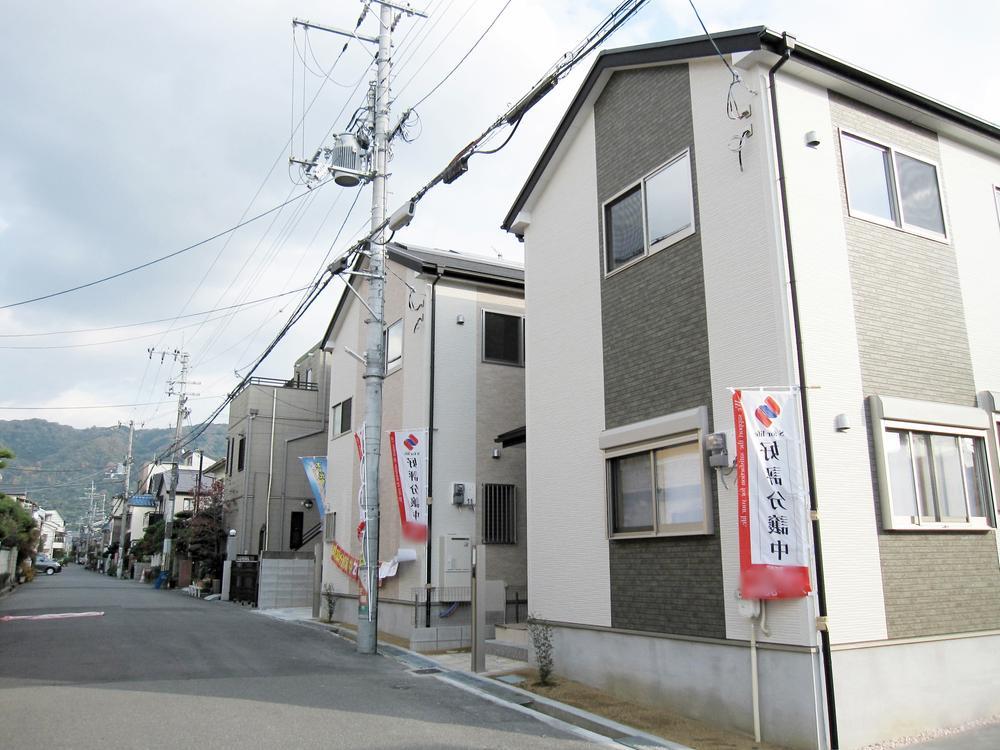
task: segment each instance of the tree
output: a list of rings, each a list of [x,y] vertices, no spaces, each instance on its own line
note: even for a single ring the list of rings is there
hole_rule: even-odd
[[[34,556],[39,536],[35,520],[28,511],[15,500],[0,492],[0,545],[18,549],[18,562]],[[14,458],[14,454],[8,449],[0,446],[0,469],[5,468],[8,460]]]
[[[207,495],[201,497],[196,511],[188,515],[177,535],[178,548],[186,548],[188,554],[197,565],[199,576],[219,577],[225,542],[224,519],[224,483],[215,479]]]

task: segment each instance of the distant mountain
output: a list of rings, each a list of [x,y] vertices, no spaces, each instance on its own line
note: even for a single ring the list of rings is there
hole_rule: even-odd
[[[89,502],[84,496],[93,480],[97,493],[107,492],[109,509],[111,496],[122,492],[123,479],[119,476],[110,479],[109,475],[124,459],[128,442],[128,429],[94,427],[79,429],[39,419],[0,421],[0,445],[13,451],[15,456],[2,471],[1,490],[9,494],[21,494],[25,492],[43,507],[59,511],[69,526],[79,523],[87,514]],[[130,491],[134,491],[139,467],[162,453],[173,440],[173,429],[136,430],[133,448],[134,464]],[[203,450],[208,457],[217,458],[225,455],[227,425],[213,423],[189,448]]]

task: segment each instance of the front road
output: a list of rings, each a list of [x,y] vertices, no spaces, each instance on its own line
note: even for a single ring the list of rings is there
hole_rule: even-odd
[[[0,616],[99,611],[104,615],[69,619],[0,621],[0,713],[4,747],[119,748],[273,748],[496,748],[580,750],[594,745],[430,677],[415,675],[390,658],[357,655],[353,644],[320,630],[264,617],[233,604],[202,601],[69,566],[59,575],[41,577],[0,600]]]

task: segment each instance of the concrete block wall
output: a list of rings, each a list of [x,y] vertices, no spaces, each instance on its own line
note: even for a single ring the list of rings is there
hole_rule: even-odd
[[[258,607],[263,609],[276,608],[311,607],[313,598],[313,582],[314,562],[311,554],[279,553],[266,553],[265,557],[260,561]]]

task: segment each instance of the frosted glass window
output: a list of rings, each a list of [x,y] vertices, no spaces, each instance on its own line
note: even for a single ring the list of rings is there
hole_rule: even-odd
[[[917,525],[924,523],[967,523],[972,519],[985,519],[991,504],[991,495],[984,439],[970,436],[897,430],[885,430],[884,437],[886,468],[891,496],[892,516],[910,518]]]
[[[885,435],[885,444],[892,499],[895,514],[906,516],[917,516],[917,499],[908,434],[897,431],[887,431]]]
[[[684,155],[647,178],[645,186],[648,239],[650,247],[654,247],[659,243],[691,227],[694,221],[693,213],[690,162],[688,154]]]
[[[935,489],[942,520],[965,520],[967,513],[964,483],[957,438],[952,436],[936,435],[931,437],[935,466]]]
[[[702,488],[702,469],[700,452],[697,442],[662,449],[655,452],[657,511],[660,525],[667,524],[701,523],[704,519],[705,511]]]
[[[902,154],[896,153],[896,162],[902,217],[904,223],[944,235],[945,229],[937,176],[937,171],[933,165]]]

